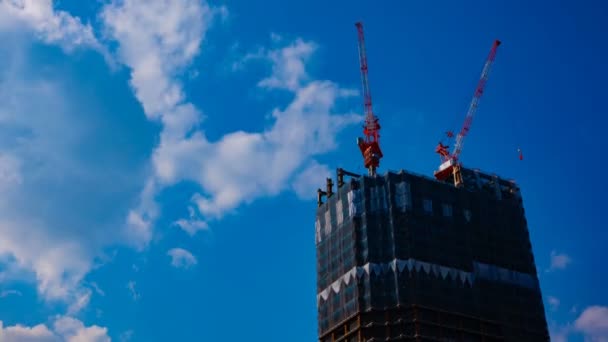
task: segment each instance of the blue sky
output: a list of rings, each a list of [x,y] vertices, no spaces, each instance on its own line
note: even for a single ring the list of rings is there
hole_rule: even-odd
[[[382,125],[383,171],[402,169],[430,175],[440,162],[433,150],[443,131],[459,129],[493,39],[503,41],[461,158],[464,164],[517,180],[521,187],[553,341],[608,341],[608,278],[604,264],[608,234],[602,210],[608,188],[600,173],[605,166],[600,141],[607,123],[605,41],[608,7],[601,2],[508,1],[491,3],[438,1],[432,3],[393,1],[288,2],[284,1],[163,1],[0,0],[0,294],[0,341],[238,341],[244,339],[271,341],[313,341],[317,335],[314,243],[314,191],[336,167],[363,171],[354,138],[360,135],[362,104],[354,21],[365,21],[373,105]],[[518,159],[517,148],[523,149],[524,161]]]

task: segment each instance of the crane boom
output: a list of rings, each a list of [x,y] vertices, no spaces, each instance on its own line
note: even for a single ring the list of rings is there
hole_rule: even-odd
[[[435,177],[439,180],[444,180],[451,175],[454,175],[455,186],[462,186],[462,178],[460,172],[460,166],[458,159],[462,150],[465,138],[469,131],[481,97],[488,79],[489,73],[494,61],[498,46],[502,43],[498,40],[495,40],[483,68],[481,76],[476,88],[473,98],[471,102],[462,127],[456,138],[454,149],[452,153],[449,152],[448,147],[444,145],[440,142],[435,151],[441,156],[442,163],[438,171],[435,172]]]
[[[378,120],[373,111],[371,94],[368,77],[368,66],[363,27],[361,22],[355,23],[358,33],[358,45],[362,85],[363,91],[365,119],[365,123],[363,132],[365,137],[364,139],[360,138],[356,140],[364,158],[364,166],[368,169],[371,176],[375,176],[375,171],[379,164],[379,160],[383,157],[379,144],[379,134],[380,126]]]
[[[462,150],[464,139],[469,131],[481,97],[483,93],[488,77],[496,55],[497,49],[501,42],[499,40],[495,40],[489,54],[476,89],[464,122],[460,132],[457,137],[452,157],[455,160],[457,160]]]
[[[358,22],[356,25],[358,32],[358,47],[360,64],[362,85],[363,91],[365,112],[366,116],[369,115],[373,115],[372,111],[371,92],[369,88],[368,75],[367,55],[366,54],[364,34],[363,30],[362,23]]]

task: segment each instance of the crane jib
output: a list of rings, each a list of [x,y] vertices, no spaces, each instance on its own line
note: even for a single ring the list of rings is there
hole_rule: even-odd
[[[479,81],[464,121],[463,126],[457,137],[453,152],[451,156],[454,160],[458,159],[460,153],[461,153],[465,137],[469,131],[475,114],[478,107],[479,100],[483,94],[489,75],[493,63],[496,55],[497,49],[501,42],[496,39],[491,49],[485,64]]]

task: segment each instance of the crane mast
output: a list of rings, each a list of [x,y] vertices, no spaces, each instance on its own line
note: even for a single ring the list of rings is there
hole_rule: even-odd
[[[442,163],[438,171],[435,172],[435,177],[439,180],[444,180],[453,174],[455,184],[457,187],[462,185],[462,177],[460,173],[460,165],[458,161],[464,143],[464,139],[469,131],[481,97],[488,79],[489,73],[494,61],[498,46],[502,43],[498,40],[495,40],[483,68],[481,76],[477,86],[462,127],[456,138],[454,150],[451,154],[447,147],[440,142],[435,151],[441,156]]]
[[[363,24],[360,22],[355,23],[358,33],[358,45],[363,94],[364,103],[365,121],[363,133],[365,138],[358,138],[357,143],[364,158],[364,165],[368,170],[370,176],[375,176],[377,168],[380,160],[383,156],[379,144],[379,134],[380,126],[377,118],[373,112],[371,94],[368,77],[368,67],[363,28]]]

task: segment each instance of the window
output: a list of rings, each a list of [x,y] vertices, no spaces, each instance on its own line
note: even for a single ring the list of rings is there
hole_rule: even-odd
[[[432,214],[433,210],[432,209],[432,200],[428,199],[424,199],[423,201],[423,205],[424,211],[428,214]]]
[[[443,216],[446,217],[451,217],[452,215],[452,206],[449,204],[443,204],[442,207]]]
[[[411,208],[411,201],[409,185],[406,181],[402,181],[395,186],[395,202],[397,206],[401,212],[405,212]]]
[[[464,211],[464,216],[467,222],[470,222],[471,221],[471,217],[472,215],[470,210],[466,209]]]

